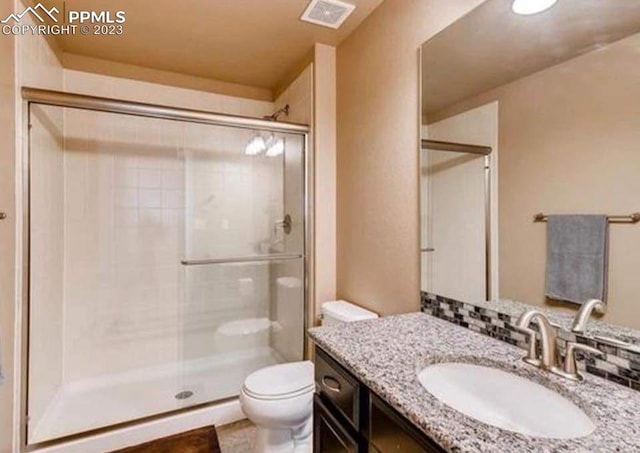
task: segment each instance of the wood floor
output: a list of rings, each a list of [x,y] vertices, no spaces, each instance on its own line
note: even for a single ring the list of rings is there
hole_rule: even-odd
[[[214,426],[209,426],[168,437],[154,440],[146,443],[116,451],[111,453],[221,453],[217,434]]]

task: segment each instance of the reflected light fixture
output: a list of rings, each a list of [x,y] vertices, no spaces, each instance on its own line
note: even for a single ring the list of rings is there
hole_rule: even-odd
[[[260,154],[265,151],[267,147],[264,138],[260,135],[256,133],[256,135],[250,139],[245,148],[245,155],[254,156]]]
[[[275,157],[283,154],[285,146],[284,142],[284,138],[280,137],[278,138],[272,137],[267,146],[266,155],[270,157]]]
[[[525,15],[531,15],[539,13],[544,11],[552,7],[558,0],[514,0],[512,5],[512,9],[516,14]]]

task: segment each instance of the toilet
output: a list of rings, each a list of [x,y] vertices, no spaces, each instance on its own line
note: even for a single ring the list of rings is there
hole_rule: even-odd
[[[256,453],[311,453],[313,449],[312,437],[313,429],[312,415],[313,409],[313,397],[315,389],[314,368],[312,361],[302,361],[275,365],[258,370],[247,377],[240,393],[240,404],[245,415],[257,427]],[[336,325],[342,323],[378,318],[377,314],[345,301],[333,301],[322,304],[322,325]]]

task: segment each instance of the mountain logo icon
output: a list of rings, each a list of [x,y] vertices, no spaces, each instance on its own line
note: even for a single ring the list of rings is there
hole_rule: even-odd
[[[29,7],[25,9],[22,13],[13,13],[9,15],[5,20],[0,21],[1,24],[6,24],[13,20],[15,23],[19,23],[25,15],[29,13],[33,16],[39,21],[43,23],[46,21],[45,17],[51,18],[50,19],[57,24],[58,20],[56,16],[60,11],[55,7],[48,9],[39,3],[33,7]]]

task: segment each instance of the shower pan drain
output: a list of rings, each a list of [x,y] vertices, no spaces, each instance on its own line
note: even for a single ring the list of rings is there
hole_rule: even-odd
[[[182,400],[187,399],[193,396],[194,393],[191,391],[186,390],[188,391],[183,391],[178,393],[175,395],[175,399]]]

